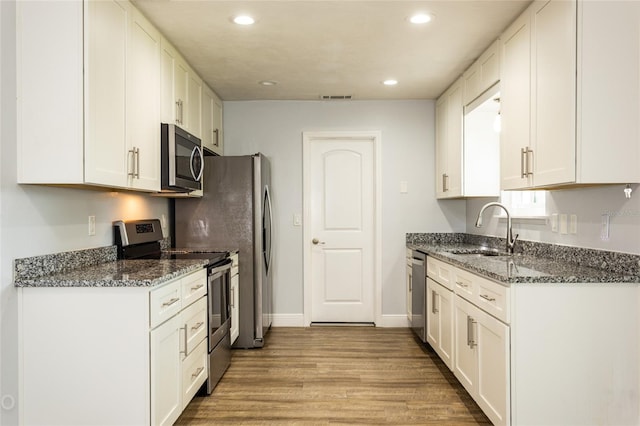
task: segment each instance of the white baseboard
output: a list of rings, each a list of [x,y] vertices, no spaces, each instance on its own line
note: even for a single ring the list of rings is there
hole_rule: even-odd
[[[272,327],[304,327],[304,316],[301,312],[300,314],[273,314],[272,319]]]
[[[273,314],[272,319],[272,327],[305,327],[304,320],[304,314]],[[378,327],[409,327],[408,320],[406,314],[401,314],[397,315],[382,315],[380,323],[375,324]]]
[[[406,314],[401,314],[397,315],[382,315],[380,323],[375,325],[378,327],[409,327],[408,319]]]

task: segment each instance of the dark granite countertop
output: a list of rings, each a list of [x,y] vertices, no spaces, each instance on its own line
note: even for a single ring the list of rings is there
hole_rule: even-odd
[[[486,256],[472,253],[482,246],[497,248],[504,251],[504,247],[487,244],[470,243],[463,238],[459,239],[438,239],[430,241],[423,239],[407,240],[407,247],[421,251],[428,255],[506,285],[518,283],[640,283],[640,276],[633,267],[634,258],[630,259],[629,267],[623,269],[606,266],[616,263],[615,258],[616,253],[602,251],[600,255],[600,262],[603,267],[596,267],[598,259],[585,259],[585,254],[579,251],[571,251],[572,248],[562,247],[565,252],[562,256],[556,252],[552,252],[547,257],[541,249],[530,252],[521,252],[511,255]],[[621,260],[628,261],[628,255],[620,254]],[[597,257],[599,252],[595,250],[591,257]],[[613,257],[612,261],[606,257]],[[591,262],[591,266],[584,264]]]
[[[207,260],[116,260],[95,265],[91,265],[68,271],[50,274],[38,277],[17,277],[14,281],[14,285],[18,287],[153,287],[185,274],[201,269],[206,265]]]

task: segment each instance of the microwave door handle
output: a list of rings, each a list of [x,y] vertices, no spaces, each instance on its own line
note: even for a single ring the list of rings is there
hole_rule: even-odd
[[[203,161],[201,149],[197,146],[195,146],[191,153],[190,160],[190,170],[192,175],[195,180],[199,182],[201,179],[203,171]],[[196,154],[196,152],[200,160],[200,162],[201,166],[199,171],[198,172],[197,177],[193,167],[193,160]]]

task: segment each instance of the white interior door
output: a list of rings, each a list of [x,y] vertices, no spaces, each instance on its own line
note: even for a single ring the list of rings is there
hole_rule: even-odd
[[[375,232],[376,228],[376,176],[374,139],[370,137],[337,137],[331,138],[309,138],[305,147],[307,152],[305,174],[306,223],[305,230],[305,257],[309,261],[305,266],[311,272],[306,275],[305,292],[310,293],[310,318],[310,322],[375,322],[376,274]]]

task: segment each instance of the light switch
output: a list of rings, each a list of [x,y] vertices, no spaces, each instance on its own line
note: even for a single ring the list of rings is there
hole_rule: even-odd
[[[571,214],[569,218],[569,233],[572,234],[577,234],[577,215],[575,214]]]
[[[408,182],[406,181],[401,181],[400,184],[400,193],[404,194],[408,193]]]
[[[567,214],[560,214],[559,217],[559,228],[560,234],[567,234]]]
[[[551,215],[551,231],[555,233],[559,232],[558,231],[558,215],[559,214],[555,213]]]
[[[301,226],[302,218],[301,220],[301,215],[296,213],[296,214],[293,215],[293,225],[296,226]]]
[[[95,215],[92,215],[88,216],[88,235],[90,236],[94,236],[96,232],[95,225],[96,227],[95,220]]]

